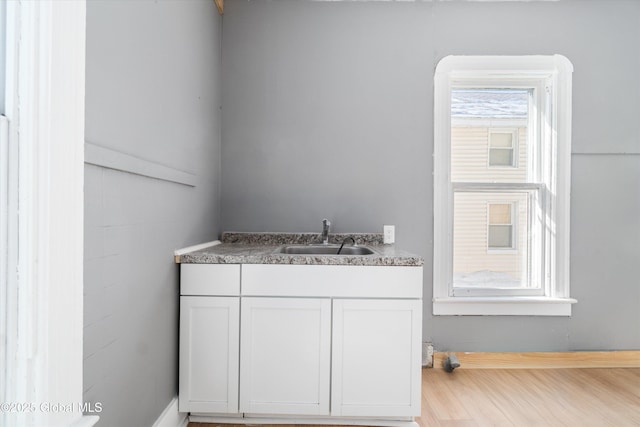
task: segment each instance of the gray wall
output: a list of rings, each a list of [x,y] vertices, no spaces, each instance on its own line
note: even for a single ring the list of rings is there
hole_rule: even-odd
[[[381,231],[383,224],[395,224],[397,245],[425,256],[424,311],[424,337],[441,350],[476,351],[538,351],[640,349],[640,123],[640,1],[479,2],[329,2],[228,0],[225,4],[222,70],[222,228],[226,230],[277,231],[319,231],[321,218],[330,218],[338,232]],[[574,64],[571,246],[571,295],[579,300],[570,318],[514,317],[435,317],[431,315],[433,222],[433,72],[438,61],[449,54],[556,54],[566,55]]]
[[[85,167],[85,266],[84,373],[84,401],[102,403],[100,427],[151,426],[177,393],[178,268],[173,262],[173,249],[217,238],[219,232],[220,134],[220,58],[222,21],[212,0],[194,0],[186,2],[142,0],[130,2],[92,0],[87,3],[86,134],[87,149],[97,145],[108,149],[104,163],[121,170],[103,167],[98,154]],[[144,168],[164,167],[163,171],[187,172],[195,176],[196,187],[143,176],[125,171],[133,163]]]

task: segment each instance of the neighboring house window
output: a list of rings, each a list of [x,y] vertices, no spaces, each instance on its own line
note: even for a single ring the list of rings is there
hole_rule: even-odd
[[[571,64],[565,57],[555,56],[451,56],[440,61],[435,76],[434,225],[434,314],[570,315],[573,300],[569,298],[569,223]]]
[[[514,242],[514,224],[513,220],[514,214],[513,210],[514,204],[510,203],[489,203],[488,208],[487,245],[488,249],[515,249]]]
[[[489,166],[506,167],[516,167],[516,154],[517,138],[518,134],[517,130],[501,130],[489,129],[489,149],[488,162]]]

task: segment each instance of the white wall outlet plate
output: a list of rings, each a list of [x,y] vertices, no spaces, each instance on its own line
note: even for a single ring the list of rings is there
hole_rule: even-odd
[[[384,244],[393,244],[395,241],[395,226],[393,225],[384,225],[383,228],[383,240]]]

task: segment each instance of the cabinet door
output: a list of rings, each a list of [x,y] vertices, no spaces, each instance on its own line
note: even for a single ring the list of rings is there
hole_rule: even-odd
[[[342,300],[338,299],[333,301],[333,331],[331,416],[411,416],[420,415],[421,356],[421,322],[422,300]]]
[[[245,413],[268,414],[329,415],[330,351],[331,305],[330,299],[270,298],[242,298],[241,328],[240,391],[240,411]]]
[[[239,349],[239,297],[204,297],[182,296],[180,302],[179,407],[180,412],[197,412],[238,413],[238,371]]]

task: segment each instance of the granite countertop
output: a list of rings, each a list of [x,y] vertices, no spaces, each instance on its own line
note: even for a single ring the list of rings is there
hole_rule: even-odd
[[[425,263],[422,257],[398,249],[393,245],[383,245],[383,233],[330,233],[328,243],[339,244],[347,237],[353,237],[358,245],[367,245],[375,254],[365,255],[298,255],[279,253],[278,250],[285,245],[304,245],[320,242],[320,235],[316,233],[282,233],[224,232],[221,238],[221,244],[192,251],[176,257],[176,261],[180,263],[242,264],[290,264],[313,265],[356,265],[379,266],[421,266]]]

